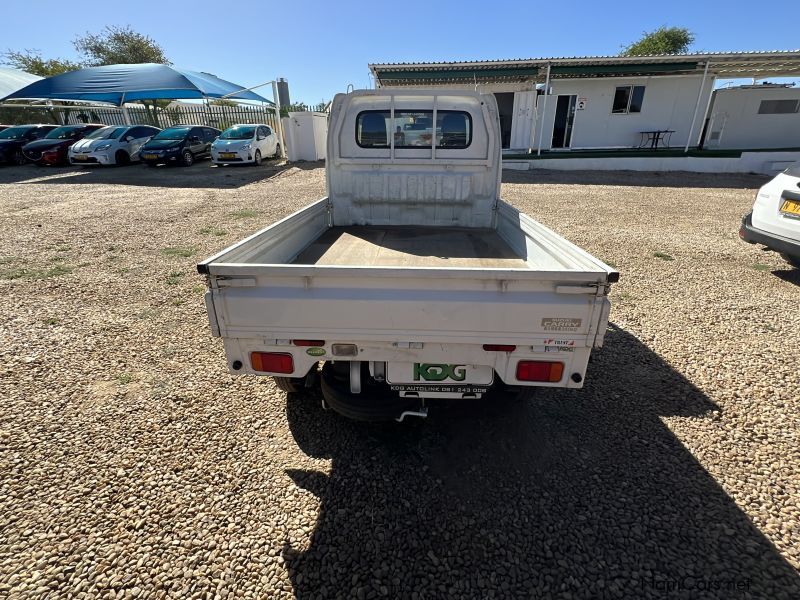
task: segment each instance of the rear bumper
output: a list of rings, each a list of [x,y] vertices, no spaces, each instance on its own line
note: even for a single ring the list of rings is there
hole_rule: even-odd
[[[224,338],[224,345],[230,374],[269,375],[287,377],[302,377],[320,361],[350,361],[351,357],[336,356],[333,352],[333,344],[352,344],[358,347],[357,361],[364,362],[407,363],[489,366],[494,370],[495,377],[507,385],[578,388],[583,387],[589,357],[592,349],[585,345],[584,335],[560,340],[551,339],[533,335],[529,344],[518,345],[510,352],[485,350],[481,344],[447,343],[430,343],[420,344],[421,348],[402,348],[391,342],[358,341],[351,339],[326,340],[318,347],[310,348],[294,346],[289,340],[270,340],[250,338]],[[519,361],[542,361],[563,363],[559,381],[526,381],[517,378],[517,369]],[[256,370],[251,361],[252,352],[280,353],[292,356],[293,372],[283,373]],[[436,397],[437,391],[431,389],[432,396],[421,392],[421,397]],[[455,384],[451,381],[442,384]]]
[[[752,211],[743,217],[741,226],[739,232],[739,237],[746,242],[753,244],[762,244],[775,251],[793,256],[800,256],[800,242],[756,228],[752,224]]]

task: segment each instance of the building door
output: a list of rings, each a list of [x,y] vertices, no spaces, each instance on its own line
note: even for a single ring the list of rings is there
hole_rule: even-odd
[[[577,95],[558,95],[557,99],[553,129],[551,148],[570,148],[577,100]]]
[[[510,140],[510,148],[527,150],[532,147],[533,142],[532,138],[535,116],[536,91],[525,91],[514,93],[513,116],[513,120],[511,125]]]

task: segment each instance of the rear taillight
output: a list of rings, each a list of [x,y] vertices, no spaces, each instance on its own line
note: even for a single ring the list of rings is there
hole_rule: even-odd
[[[250,356],[252,368],[257,371],[291,374],[294,370],[292,355],[287,353],[259,352],[252,352]]]
[[[293,345],[301,347],[312,347],[323,346],[326,342],[323,340],[302,340],[296,339],[292,341]]]
[[[517,365],[516,376],[519,381],[551,382],[552,383],[559,382],[563,375],[564,367],[564,363],[560,362],[538,361],[520,361]]]
[[[505,352],[510,353],[516,350],[516,345],[492,344],[484,344],[482,348],[486,351]]]

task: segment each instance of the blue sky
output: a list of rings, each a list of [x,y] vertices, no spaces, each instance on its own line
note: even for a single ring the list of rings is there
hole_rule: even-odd
[[[351,83],[357,88],[370,86],[367,63],[376,62],[467,60],[617,54],[621,45],[636,40],[642,32],[663,25],[686,26],[696,34],[695,51],[798,49],[800,42],[797,32],[797,1],[773,0],[766,11],[760,4],[693,0],[652,3],[562,2],[442,2],[406,0],[402,3],[362,2],[291,2],[195,0],[188,2],[130,2],[65,4],[53,2],[4,2],[0,24],[0,49],[38,49],[47,57],[77,58],[70,42],[80,33],[100,31],[104,25],[128,25],[158,41],[175,65],[209,72],[247,87],[278,77],[288,78],[292,100],[312,104],[331,97]]]

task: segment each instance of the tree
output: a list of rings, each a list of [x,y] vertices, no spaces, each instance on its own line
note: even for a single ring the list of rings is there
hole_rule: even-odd
[[[23,71],[42,77],[48,77],[81,68],[81,64],[76,62],[64,59],[44,59],[39,51],[28,49],[21,51],[13,51],[9,50],[2,55],[2,63]],[[0,122],[12,123],[29,122],[38,122],[45,116],[56,124],[61,124],[66,119],[66,112],[53,108],[4,107],[0,109]]]
[[[160,45],[148,36],[135,31],[128,26],[106,26],[100,33],[94,34],[90,33],[77,37],[73,42],[73,46],[84,57],[84,66],[100,66],[116,64],[131,64],[150,63],[171,64]],[[149,121],[154,125],[159,126],[158,109],[164,109],[170,101],[158,100],[141,100]]]
[[[16,51],[10,50],[3,54],[4,62],[14,67],[42,77],[48,77],[89,66],[101,66],[115,64],[127,64],[150,63],[171,64],[165,55],[163,49],[150,37],[135,31],[128,26],[107,26],[97,34],[88,33],[75,39],[72,44],[81,56],[80,62],[62,59],[44,59],[39,52],[34,50]],[[142,100],[149,119],[154,124],[158,124],[158,108],[164,108],[170,102],[157,100]]]
[[[48,77],[81,68],[80,63],[64,59],[44,59],[38,50],[27,50],[21,51],[13,51],[9,50],[3,54],[4,64],[7,64],[14,68],[42,77]]]
[[[301,112],[308,111],[309,107],[304,103],[298,103],[297,102],[290,104],[281,106],[281,117],[288,117],[289,112]]]
[[[150,37],[132,30],[130,27],[106,26],[100,33],[96,34],[87,33],[76,38],[73,42],[75,49],[84,56],[86,66],[99,66],[115,64],[129,64],[150,63],[171,64],[164,53],[163,49]]]
[[[694,34],[686,28],[662,26],[652,32],[644,32],[639,40],[623,47],[622,56],[638,56],[685,53],[695,40]]]

